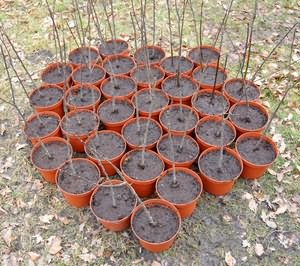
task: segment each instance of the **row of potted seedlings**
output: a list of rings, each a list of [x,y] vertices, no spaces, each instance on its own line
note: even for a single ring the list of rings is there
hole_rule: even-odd
[[[226,70],[215,63],[220,53],[217,49],[207,46],[198,47],[191,50],[188,57],[165,58],[165,52],[159,47],[153,46],[143,47],[137,50],[133,57],[129,56],[128,46],[119,39],[98,49],[86,47],[74,49],[69,56],[70,64],[58,63],[49,65],[42,73],[41,78],[45,84],[31,93],[30,102],[36,113],[27,120],[24,130],[33,145],[31,159],[34,165],[48,182],[55,183],[63,193],[65,198],[72,206],[79,207],[89,205],[93,213],[104,226],[113,231],[124,230],[130,226],[143,247],[155,253],[170,248],[180,229],[181,219],[191,215],[203,190],[215,195],[224,195],[231,190],[235,181],[241,176],[248,179],[259,178],[275,160],[278,152],[275,144],[271,139],[261,134],[267,124],[269,119],[267,110],[258,102],[259,90],[256,85],[249,81],[241,79],[226,80],[228,74]],[[194,162],[198,163],[199,175],[191,169]],[[141,198],[150,197],[154,192],[159,198],[142,201]],[[122,180],[113,179],[109,177],[117,173]],[[73,157],[73,152],[82,154],[77,158]],[[99,131],[100,120],[105,129]],[[148,60],[144,61],[146,52]],[[231,148],[235,141],[235,149]]]

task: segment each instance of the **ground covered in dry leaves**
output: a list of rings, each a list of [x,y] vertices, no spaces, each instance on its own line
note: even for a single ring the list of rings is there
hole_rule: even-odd
[[[88,208],[79,210],[69,207],[55,187],[46,183],[33,168],[29,160],[30,147],[22,135],[21,122],[12,107],[0,103],[0,259],[4,265],[158,265],[252,265],[300,265],[300,125],[299,114],[300,99],[299,86],[292,90],[274,122],[269,133],[278,144],[281,154],[272,169],[262,178],[256,182],[249,182],[239,179],[231,193],[223,197],[214,197],[204,192],[193,216],[183,222],[182,229],[173,247],[169,251],[156,255],[141,249],[129,230],[122,233],[112,233],[105,230],[98,224]],[[1,0],[0,5],[0,18],[38,85],[39,83],[39,72],[48,63],[54,60],[55,52],[50,21],[44,1],[22,0]],[[300,19],[300,2],[293,0],[271,1],[273,0],[259,1],[258,16],[255,23],[254,44],[249,76],[253,73],[258,65],[288,28]],[[262,90],[262,101],[270,111],[274,110],[286,87],[290,36],[288,41],[284,43],[265,65],[257,80]],[[247,19],[251,19],[252,1],[236,0],[227,27],[230,37],[224,35],[225,51],[230,53],[229,64],[230,76],[234,78],[238,64],[238,56],[242,54]],[[228,1],[205,1],[204,40],[211,44],[222,17],[223,9]],[[114,1],[117,9],[117,33],[134,45],[127,1]],[[157,35],[155,40],[168,50],[169,45],[165,1],[156,1]],[[192,18],[188,8],[183,40],[184,50],[196,45],[196,40],[192,26]],[[298,27],[293,58],[292,76],[296,79],[300,76],[300,32]],[[58,21],[62,18],[73,24],[70,17],[71,1],[57,1]],[[17,81],[13,78],[17,94],[17,101],[27,116],[31,113],[28,102]],[[1,96],[10,99],[9,88],[2,61],[0,67],[0,86]],[[33,87],[17,62],[13,60],[29,90]],[[151,9],[150,6],[148,35],[151,36]],[[195,10],[199,12],[200,1],[193,1]],[[67,41],[68,49],[75,43],[68,37]],[[96,34],[93,34],[93,43],[97,42]],[[174,40],[178,45],[178,37],[176,33]],[[237,49],[232,48],[230,38]],[[177,25],[173,24],[173,30],[177,29]]]

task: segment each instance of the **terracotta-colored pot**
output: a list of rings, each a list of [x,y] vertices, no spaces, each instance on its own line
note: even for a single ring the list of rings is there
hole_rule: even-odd
[[[116,171],[112,164],[116,167],[118,168],[120,165],[121,158],[122,158],[126,150],[126,144],[125,140],[122,135],[114,131],[110,130],[102,130],[90,135],[86,141],[84,146],[85,152],[90,160],[94,161],[98,166],[103,176],[104,172],[102,168],[104,168],[108,176],[112,176],[112,175],[116,174]],[[99,161],[96,157],[91,155],[87,147],[89,141],[93,138],[98,134],[105,134],[108,133],[114,134],[119,136],[122,140],[124,144],[124,148],[122,152],[113,158],[108,158],[109,162],[108,161],[103,159]]]
[[[160,112],[159,117],[159,121],[165,133],[168,133],[169,131],[167,125],[164,124],[162,120],[163,113],[170,109],[174,107],[180,107],[180,104],[170,104]],[[178,135],[191,134],[194,130],[197,123],[195,123],[195,125],[191,128],[188,129],[184,131],[179,131],[170,129],[170,132],[175,135]],[[183,109],[187,109],[195,115],[197,121],[198,123],[199,117],[199,116],[195,109],[187,105],[181,105]]]
[[[49,111],[44,111],[46,112],[37,113],[33,115],[32,115],[27,119],[25,124],[24,129],[25,134],[32,144],[33,145],[34,145],[40,141],[50,137],[61,137],[61,133],[60,124],[61,119],[59,115],[57,113]],[[59,122],[57,126],[53,131],[46,135],[41,137],[30,137],[26,135],[26,130],[28,123],[35,119],[38,119],[38,116],[52,116],[58,119],[58,123]]]
[[[68,113],[62,118],[61,123],[61,130],[64,136],[66,136],[67,139],[72,146],[74,152],[84,152],[84,143],[90,135],[91,135],[97,132],[99,127],[99,123],[100,123],[98,115],[93,112],[94,111],[88,110],[75,110]],[[87,133],[80,135],[75,135],[65,130],[63,125],[66,120],[70,117],[76,114],[81,112],[85,112],[93,114],[93,115],[97,121],[97,126],[91,131]]]
[[[69,54],[69,62],[72,66],[74,69],[80,66],[80,65],[89,64],[97,64],[101,65],[102,63],[102,59],[97,48],[89,46],[83,46],[76,48],[72,50]],[[89,53],[89,50],[96,54],[97,55],[96,59],[92,60],[89,63],[88,59],[90,58],[87,58],[87,60],[83,62],[74,62],[70,60],[73,55],[77,53],[80,53],[81,50],[87,50],[87,53]]]
[[[200,187],[200,191],[198,195],[194,199],[189,202],[183,203],[177,204],[179,203],[174,203],[169,201],[172,204],[177,208],[181,216],[181,218],[185,218],[191,216],[196,207],[197,203],[197,202],[200,197],[202,193],[203,187],[202,181],[198,174],[192,170],[184,167],[177,167],[176,166],[175,171],[181,171],[186,173],[191,176],[196,180]],[[171,168],[165,171],[157,180],[156,185],[156,192],[159,197],[160,198],[168,201],[168,200],[162,197],[160,193],[159,192],[158,185],[161,180],[168,174],[174,170]]]
[[[93,85],[99,88],[101,84],[105,78],[106,77],[106,73],[105,69],[101,66],[96,64],[92,65],[82,65],[78,67],[73,71],[71,75],[73,83],[76,85],[80,85],[85,84]],[[81,82],[80,80],[76,80],[75,78],[75,74],[76,76],[77,72],[79,72],[81,68],[87,68],[91,67],[91,69],[100,69],[103,73],[102,77],[100,77],[97,81],[93,82]]]
[[[241,176],[242,177],[246,179],[253,180],[263,176],[267,169],[274,163],[278,156],[278,149],[276,145],[272,139],[259,133],[253,132],[249,132],[241,135],[237,140],[235,144],[235,149],[238,154],[239,154],[243,162],[244,167]],[[242,156],[239,152],[238,150],[238,146],[241,141],[247,138],[257,138],[267,142],[272,145],[272,147],[275,153],[275,157],[273,161],[267,164],[261,164],[259,165],[252,163],[244,158]]]
[[[182,97],[174,96],[168,93],[165,89],[165,83],[169,81],[167,80],[173,79],[177,77],[176,73],[175,75],[170,75],[165,79],[162,81],[161,88],[169,97],[171,99],[171,103],[173,104],[177,104],[181,102],[181,103],[186,105],[191,106],[191,99],[193,95],[194,94]],[[185,74],[181,74],[180,77],[181,78],[187,79],[191,81],[194,85],[196,89],[195,92],[198,91],[199,87],[199,84],[191,77]]]
[[[199,145],[198,144],[195,140],[194,138],[189,135],[184,136],[189,139],[192,143],[193,142],[196,147],[197,147],[198,151],[195,157],[185,162],[174,162],[175,166],[175,167],[179,167],[192,168],[192,164],[196,161],[200,153]],[[159,147],[160,141],[161,143],[164,139],[169,137],[169,134],[166,134],[162,136],[158,142],[157,141],[156,148],[157,152],[163,160],[165,164],[167,169],[172,168],[173,166],[173,161],[163,155],[160,150]],[[171,134],[171,136],[179,136],[177,135]]]
[[[114,79],[123,80],[131,80],[134,85],[134,89],[127,94],[126,94],[119,96],[114,96],[116,98],[126,98],[131,99],[134,94],[136,93],[137,89],[137,85],[135,81],[132,78],[125,75],[117,75],[119,76],[112,77],[106,78],[102,83],[100,87],[101,92],[105,99],[111,99],[114,97],[111,95],[109,94],[103,89],[105,85],[109,82],[111,82],[112,78]]]
[[[122,97],[119,97],[114,100],[117,102],[126,102],[133,106],[133,111],[131,115],[127,118],[121,121],[115,122],[113,122],[107,121],[102,118],[101,117],[99,113],[100,111],[104,106],[112,101],[111,99],[106,100],[100,104],[99,108],[98,108],[97,112],[99,115],[99,117],[105,128],[105,129],[110,130],[117,131],[115,132],[121,133],[121,130],[124,124],[132,118],[133,118],[135,114],[135,110],[134,106],[130,100],[126,98]]]
[[[253,132],[262,133],[265,128],[269,119],[269,115],[267,109],[261,104],[257,102],[240,102],[235,104],[230,108],[229,113],[229,118],[232,123],[235,127],[237,132],[237,136],[239,136],[242,134],[249,132]],[[252,129],[249,129],[243,128],[237,125],[231,118],[234,108],[239,105],[247,105],[256,107],[267,117],[265,125],[259,128],[251,130]]]
[[[177,71],[173,72],[170,72],[163,67],[165,61],[168,60],[172,60],[172,57],[170,56],[168,57],[167,57],[162,60],[161,59],[160,65],[164,71],[167,77],[173,75],[174,75],[178,72]],[[189,61],[191,65],[191,69],[190,67],[189,69],[179,73],[182,75],[186,75],[191,76],[192,72],[194,68],[194,64],[191,59],[190,59],[186,57],[181,56],[181,58],[183,58],[188,61]],[[179,58],[179,56],[173,56],[173,58]],[[176,61],[176,69],[178,65],[178,64]]]
[[[47,84],[40,86],[41,87],[35,89],[31,92],[29,97],[31,105],[32,105],[36,112],[41,113],[41,112],[50,111],[57,113],[60,117],[63,117],[64,115],[63,101],[64,97],[63,95],[64,91],[60,86],[48,84],[47,86]],[[62,96],[58,102],[49,106],[41,106],[33,105],[31,100],[33,96],[35,93],[39,93],[40,90],[46,90],[49,88],[54,88],[58,89],[62,91]]]
[[[101,184],[93,193],[90,200],[90,208],[92,212],[98,221],[107,229],[111,231],[117,232],[122,231],[130,227],[131,216],[134,210],[133,208],[132,212],[129,215],[119,220],[114,221],[110,221],[97,216],[93,209],[92,205],[92,201],[94,196],[101,187],[111,185],[118,185],[125,182],[119,180],[113,179],[115,180],[106,181]],[[127,186],[131,189],[132,189],[128,184]],[[135,207],[137,204],[137,199],[136,202]]]
[[[245,100],[236,98],[229,93],[226,88],[227,85],[234,82],[239,81],[243,83],[244,81],[247,86],[248,84],[252,87],[257,91],[258,97],[254,99],[250,100],[253,101],[258,101],[260,96],[260,90],[258,86],[253,82],[250,80],[245,80],[241,78],[236,78],[232,79],[226,80],[223,87],[224,95],[229,99],[231,106],[234,105],[234,104]]]
[[[160,199],[150,199],[145,201],[144,202],[145,206],[158,205],[160,205],[166,207],[170,209],[175,213],[178,218],[179,224],[177,232],[169,239],[166,241],[159,243],[152,243],[145,240],[139,237],[135,231],[133,225],[132,226],[133,222],[135,216],[140,209],[143,208],[143,205],[138,205],[134,210],[131,217],[131,228],[134,234],[139,241],[140,245],[147,250],[153,252],[161,252],[170,248],[174,242],[180,230],[181,226],[181,218],[179,213],[175,206],[168,202],[164,200]]]
[[[136,123],[137,119],[138,118],[133,118],[129,120],[123,125],[121,132],[122,135],[126,141],[127,145],[130,149],[135,149],[142,148],[141,146],[137,146],[136,144],[131,143],[126,139],[124,135],[124,131],[126,127],[133,123]],[[163,130],[162,129],[161,125],[155,120],[150,118],[150,123],[151,122],[155,124],[158,127],[160,131],[160,135],[159,139],[155,142],[149,144],[145,146],[145,149],[153,149],[156,145],[157,141],[161,138]],[[149,118],[143,117],[139,117],[140,121],[145,120],[146,122]],[[141,133],[144,134],[144,132]]]
[[[58,170],[65,162],[62,163],[62,164],[57,167],[53,169],[47,169],[36,166],[33,160],[33,155],[36,150],[41,147],[41,143],[37,143],[32,149],[31,154],[31,161],[38,171],[43,177],[46,181],[50,183],[55,184],[56,180],[55,179],[56,174]],[[71,159],[72,155],[73,152],[72,147],[65,139],[57,137],[50,137],[48,138],[43,140],[42,143],[44,144],[52,142],[59,142],[63,143],[67,145],[70,151],[70,155],[69,159]]]
[[[192,107],[196,110],[199,115],[200,118],[208,116],[211,116],[211,114],[205,113],[197,108],[196,104],[195,103],[198,96],[202,94],[212,94],[213,90],[209,89],[201,89],[201,90],[195,93],[192,97],[191,101]],[[230,107],[230,103],[227,97],[220,92],[216,90],[215,91],[215,95],[222,96],[225,100],[227,104],[227,107],[225,111],[224,109],[224,113],[227,113]],[[221,117],[221,114],[220,115]]]
[[[227,77],[228,77],[228,73],[227,72],[223,67],[219,66],[218,69],[218,73],[221,72],[224,74],[224,81],[220,83],[216,83],[214,87],[214,84],[210,84],[204,83],[199,81],[195,76],[197,72],[201,72],[202,68],[203,69],[205,70],[207,67],[217,69],[217,65],[213,64],[208,64],[204,66],[200,66],[193,70],[192,76],[199,84],[201,89],[213,89],[221,91],[225,81],[226,81]]]
[[[123,165],[126,159],[133,153],[141,149],[137,149],[127,152],[122,158],[120,164],[120,168],[126,181],[129,183],[138,195],[140,197],[148,197],[154,193],[155,189],[155,185],[157,178],[158,180],[159,175],[147,180],[141,180],[135,179],[127,175],[124,169]],[[160,156],[158,154],[151,150],[147,150],[144,152],[148,152],[151,153],[156,156],[160,159],[163,165],[163,169],[161,173],[164,171],[164,163]]]
[[[241,174],[243,170],[243,163],[239,155],[233,150],[227,147],[224,147],[224,150],[233,156],[239,161],[241,168],[239,174],[231,179],[232,180],[217,180],[211,177],[206,175],[202,170],[200,166],[200,160],[208,153],[220,150],[220,148],[216,147],[212,147],[203,151],[200,155],[198,159],[198,167],[200,172],[200,176],[202,180],[203,184],[204,190],[211,194],[218,196],[224,195],[232,190],[234,183],[239,177]]]
[[[89,205],[90,199],[93,192],[96,189],[97,185],[101,180],[101,175],[99,170],[96,164],[92,161],[88,159],[84,158],[73,158],[72,161],[84,161],[88,163],[93,165],[97,170],[99,175],[99,181],[89,190],[85,192],[78,194],[71,193],[65,190],[59,185],[60,171],[61,168],[57,171],[56,176],[56,183],[58,188],[62,193],[66,201],[72,206],[78,208],[84,207]],[[69,162],[67,160],[67,162],[65,164]]]
[[[98,87],[95,86],[91,84],[81,84],[83,85],[78,84],[71,87],[66,91],[65,96],[65,103],[68,109],[68,111],[81,110],[87,110],[96,111],[100,104],[101,97],[101,93]],[[76,106],[72,104],[68,101],[68,97],[71,95],[76,93],[80,88],[87,88],[87,89],[95,91],[95,98],[95,102],[91,104],[79,106]],[[97,93],[98,95],[98,97],[96,97]]]
[[[207,122],[209,121],[218,122],[222,122],[223,120],[223,118],[220,116],[207,116],[202,118],[198,121],[198,122],[195,128],[195,133],[196,139],[198,143],[201,150],[202,151],[208,148],[213,147],[219,147],[221,146],[214,145],[207,142],[203,139],[197,133],[197,128],[199,128],[202,124]],[[232,131],[234,135],[234,137],[230,142],[226,143],[225,142],[225,146],[229,146],[232,144],[236,137],[236,130],[232,123],[226,119],[224,119],[224,122]]]
[[[108,75],[112,76],[123,75],[129,76],[131,71],[136,65],[134,59],[132,57],[124,55],[111,55],[106,57],[103,62],[103,66],[106,71]],[[109,62],[117,59],[124,59],[129,60],[131,61],[133,65],[132,69],[128,70],[127,72],[119,73],[115,74],[115,73],[109,71],[109,69],[107,69],[106,64],[109,66]]]
[[[72,73],[73,69],[72,65],[67,63],[68,64],[62,63],[52,63],[48,65],[47,65],[45,69],[41,72],[41,79],[43,83],[43,85],[56,85],[66,90],[67,89],[71,86],[72,81],[71,77],[71,73]],[[50,83],[45,81],[45,75],[62,65],[66,65],[71,71],[70,75],[64,80],[60,82],[56,83]]]
[[[137,57],[138,53],[139,53],[143,50],[147,49],[151,49],[159,51],[164,56],[159,60],[154,61],[156,62],[149,62],[151,66],[152,65],[159,65],[161,61],[165,56],[165,52],[160,46],[152,45],[149,45],[145,46],[138,48],[134,54],[134,58],[138,65],[145,65],[148,63],[144,61],[144,59],[143,57],[143,61],[139,61]]]
[[[162,82],[165,76],[165,74],[163,70],[160,66],[154,64],[149,66],[150,69],[154,69],[158,70],[161,74],[161,78],[152,83],[150,83],[146,81],[141,81],[136,79],[135,77],[135,73],[140,69],[147,69],[146,71],[150,71],[148,70],[146,65],[139,65],[133,69],[130,73],[130,76],[137,82],[138,88],[138,89],[149,88],[160,88]]]
[[[202,62],[201,63],[199,62],[192,59],[191,55],[194,51],[202,48],[203,49],[208,49],[217,53],[218,54],[220,54],[220,50],[217,48],[213,46],[207,45],[202,45],[197,47],[196,47],[190,50],[188,54],[188,58],[194,63],[196,67],[200,66],[201,64],[202,63],[202,65],[205,65],[210,63],[212,64],[216,64],[217,62],[217,60],[215,60],[207,62]]]
[[[112,53],[114,54],[110,53],[108,54],[103,52],[101,48],[101,44],[99,48],[98,47],[99,51],[99,52],[102,57],[105,58],[108,56],[115,55],[123,55],[128,56],[129,54],[129,46],[128,44],[125,40],[121,39],[117,39],[119,38],[115,39],[114,39],[106,41],[105,43],[113,43],[113,42],[118,43],[123,43],[126,47],[125,49],[117,53]],[[106,45],[108,44],[104,44]]]
[[[152,89],[148,88],[145,88],[138,91],[134,94],[132,98],[132,102],[136,108],[136,96],[140,94],[147,93],[153,91],[156,93],[160,93],[162,97],[166,99],[166,104],[160,108],[150,113],[139,109],[138,111],[139,111],[140,116],[145,117],[150,117],[155,120],[158,121],[159,121],[159,115],[162,110],[169,105],[169,98],[166,93],[165,93],[161,90],[156,88]]]

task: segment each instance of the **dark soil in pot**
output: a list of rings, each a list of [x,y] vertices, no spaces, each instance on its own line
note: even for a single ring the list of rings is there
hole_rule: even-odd
[[[43,147],[39,146],[37,150],[32,154],[32,159],[35,165],[40,168],[43,169],[54,169],[60,166],[61,165],[70,158],[70,149],[68,145],[64,143],[60,142],[56,141],[58,142],[54,142],[44,143],[43,145],[47,150],[51,156],[50,158],[49,158],[47,153]]]
[[[136,68],[137,69],[133,72],[132,77],[139,83],[148,83],[152,84],[163,78],[164,74],[158,69],[160,68],[155,68],[150,66],[150,69],[149,69],[145,66],[140,66]]]
[[[88,87],[83,86],[75,90],[71,90],[69,94],[67,96],[66,100],[68,104],[79,107],[84,106],[91,105],[95,103],[100,97],[100,92],[95,90]]]
[[[238,126],[244,129],[250,130],[254,130],[265,126],[268,120],[267,116],[257,107],[252,105],[236,105],[235,107],[230,115],[230,119]]]
[[[208,120],[200,124],[196,129],[196,134],[203,140],[207,143],[214,146],[226,146],[227,144],[232,142],[235,136],[235,135],[231,127],[226,124],[225,122],[219,121]],[[223,141],[222,138],[222,134],[223,136]]]
[[[216,70],[216,68],[207,66],[209,67],[205,67],[202,69],[193,73],[193,77],[200,83],[211,85],[213,86],[215,82]],[[222,84],[226,79],[226,75],[224,72],[220,71],[218,71],[217,74],[216,84]]]
[[[86,144],[87,150],[91,156],[95,157],[94,154],[98,155],[99,159],[105,160],[106,159],[111,159],[116,157],[121,154],[124,150],[125,146],[125,144],[122,138],[116,134],[109,132],[105,132],[107,133],[101,133],[97,134],[89,140],[90,141]]]
[[[103,66],[107,72],[108,73],[115,75],[121,74],[128,73],[135,67],[135,65],[133,61],[130,57],[111,57],[113,58],[109,58],[107,62],[105,62]]]
[[[133,99],[132,100],[136,106],[136,102],[135,97],[137,97],[137,102],[138,106],[137,110],[147,112],[153,112],[157,110],[159,110],[167,105],[169,101],[168,98],[162,95],[162,92],[155,90],[152,89],[150,93],[150,90],[144,90],[143,92],[137,93]]]
[[[245,82],[245,84],[240,80],[236,80],[234,81],[228,82],[225,87],[226,92],[235,99],[244,101],[248,100],[249,101],[257,99],[259,97],[259,93],[255,86],[250,86],[252,85]],[[247,98],[246,96],[247,94]]]
[[[163,57],[164,59],[165,54],[161,49],[157,49],[154,47],[145,47],[138,50],[137,51],[134,56],[135,59],[137,63],[142,64],[146,64],[146,61],[147,55],[148,53],[149,63],[150,64],[158,63]]]
[[[182,76],[180,76],[179,81],[179,85],[178,87],[177,80],[177,76],[174,76],[167,79],[163,82],[162,89],[165,92],[169,95],[175,97],[183,97],[192,96],[193,94],[197,89],[197,85],[194,83],[193,83],[191,79],[186,78]]]
[[[128,49],[128,44],[124,41],[122,41],[110,40],[105,42],[101,44],[100,43],[99,50],[101,54],[106,56],[109,55],[113,55],[120,54],[126,50]]]
[[[223,95],[217,94],[215,94],[213,100],[212,99],[212,93],[208,92],[204,93],[201,93],[196,96],[194,101],[193,102],[193,107],[203,114],[212,115],[221,115],[225,113],[228,110],[229,106],[228,102],[226,100]]]
[[[92,49],[90,49],[87,47],[81,47],[74,52],[70,54],[69,55],[69,61],[74,64],[80,65],[81,64],[87,64],[90,62],[92,62],[98,59],[99,55],[98,56],[97,52]]]
[[[146,213],[144,207],[137,211],[132,222],[132,226],[137,235],[142,239],[149,242],[154,243],[160,243],[168,240],[174,236],[178,230],[180,222],[175,212],[169,208],[158,204],[156,205],[148,205],[147,208],[154,221],[158,224],[154,225],[150,224],[149,218]]]
[[[95,165],[89,163],[85,160],[72,160],[72,162],[68,162],[59,170],[58,181],[58,185],[65,191],[74,194],[80,194],[89,191],[94,187],[95,187],[100,178],[99,173]]]
[[[160,119],[163,124],[167,127],[169,127],[167,123],[170,123],[170,128],[168,128],[172,131],[185,131],[194,127],[198,121],[198,119],[196,115],[189,109],[184,107],[184,105],[182,105],[182,109],[180,111],[180,106],[176,105],[161,113]]]
[[[213,62],[218,60],[219,53],[218,52],[208,48],[200,48],[192,50],[189,54],[189,56],[192,60],[193,61],[199,64],[205,64]]]
[[[102,85],[102,89],[103,93],[104,93],[111,96],[125,96],[129,94],[134,90],[135,90],[136,86],[135,81],[130,78],[126,79],[128,78],[116,77],[118,76],[114,77],[111,77],[110,76],[109,81]]]
[[[182,149],[180,149],[181,141],[182,143],[182,137],[184,136],[180,136],[172,135],[171,138],[169,136],[162,139],[159,143],[157,148],[162,155],[166,158],[171,161],[173,161],[173,151],[172,146],[173,144],[175,154],[174,155],[175,162],[179,162],[180,163],[190,161],[196,158],[197,154],[198,156],[199,149],[196,143],[193,142],[190,138],[186,137],[185,137]]]
[[[178,69],[178,63],[180,66],[179,72],[181,73],[186,72],[192,69],[193,69],[194,64],[189,60],[185,57],[181,56],[182,57],[177,56],[173,56],[173,63],[172,61],[172,57],[169,57],[162,61],[161,66],[166,72],[171,73],[177,73]]]
[[[101,105],[98,111],[98,112],[100,119],[106,122],[114,123],[126,120],[127,119],[132,115],[134,111],[134,107],[127,101],[116,100],[115,103],[115,107],[113,107],[113,103],[112,100],[108,100],[105,104]]]
[[[174,186],[173,179],[173,171],[169,171],[166,175],[159,180],[157,186],[158,192],[162,197],[170,202],[177,204],[181,204],[190,202],[196,198],[199,194],[202,188],[197,180],[191,175],[184,171],[176,170],[176,179],[177,183]]]
[[[76,82],[81,83],[94,83],[100,80],[105,76],[105,72],[100,68],[91,66],[92,67],[86,66],[81,66],[79,69],[78,67],[75,73],[74,72],[73,78]]]
[[[122,169],[126,175],[132,178],[132,179],[141,180],[149,180],[154,178],[160,175],[164,169],[164,165],[162,161],[159,157],[159,156],[151,152],[140,150],[134,150],[128,154],[123,162],[122,167]],[[144,152],[145,159],[144,161],[144,165],[142,165],[142,153]]]
[[[243,158],[244,159],[256,165],[261,165],[268,164],[274,161],[276,154],[271,144],[264,140],[260,140],[259,138],[249,138],[251,137],[244,139],[238,143],[237,148],[238,151]]]
[[[199,164],[202,171],[203,172],[208,176],[214,179],[215,180],[222,181],[231,180],[238,176],[241,170],[241,166],[238,160],[232,155],[225,150],[223,150],[223,157],[221,167],[218,167],[220,158],[220,150],[216,150],[210,152],[206,154],[199,160]]]
[[[55,104],[61,100],[63,96],[63,91],[60,89],[53,87],[41,87],[41,88],[37,90],[31,95],[30,100],[30,101],[33,106],[37,106],[44,107],[50,106]]]
[[[70,66],[66,65],[59,65],[49,71],[43,75],[43,82],[51,84],[55,84],[63,82],[70,76],[72,72],[72,68]]]
[[[110,221],[115,221],[120,220],[128,216],[132,211],[135,206],[136,202],[136,198],[134,194],[130,188],[125,184],[121,185],[114,185],[113,188],[114,193],[116,202],[116,208],[112,204],[112,199],[111,188],[108,186],[101,186],[93,196],[91,204],[91,208],[92,208],[97,217]]]
[[[69,134],[75,135],[78,136],[85,135],[91,132],[99,127],[99,122],[95,113],[91,112],[80,111],[76,111],[70,115],[66,115],[61,124],[62,129]]]
[[[25,133],[29,138],[33,138],[46,136],[52,132],[58,127],[59,123],[59,121],[57,117],[49,115],[39,115],[39,117],[36,117],[30,121],[26,123]]]
[[[135,122],[130,123],[125,127],[123,129],[123,136],[126,140],[129,143],[136,146],[148,145],[157,142],[161,135],[161,130],[156,123],[155,124],[152,120],[144,119],[140,119],[139,122],[140,127],[138,132],[138,124],[136,119]],[[144,142],[144,136],[147,128],[148,126],[148,130],[145,143]]]

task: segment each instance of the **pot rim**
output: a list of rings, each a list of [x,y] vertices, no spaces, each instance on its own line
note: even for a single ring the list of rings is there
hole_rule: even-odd
[[[194,171],[188,168],[184,167],[179,167],[175,166],[175,171],[177,170],[185,172],[193,177],[193,178],[197,180],[197,181],[200,186],[200,191],[198,195],[193,199],[188,202],[184,203],[176,203],[172,202],[167,199],[166,199],[159,193],[158,186],[159,183],[168,173],[173,171],[172,167],[168,169],[163,172],[157,180],[156,183],[156,192],[160,198],[164,199],[164,200],[168,201],[175,206],[181,207],[185,207],[185,206],[190,204],[198,200],[203,192],[203,184],[201,179],[199,175]]]
[[[61,142],[67,145],[69,149],[70,154],[69,155],[69,160],[71,159],[73,154],[73,150],[71,144],[63,138],[61,137],[49,137],[45,139],[44,139],[39,142],[36,143],[32,148],[30,156],[32,164],[39,170],[40,170],[44,172],[50,172],[58,169],[66,162],[64,162],[57,167],[49,169],[39,167],[34,163],[33,156],[34,152],[41,146],[41,141],[43,144],[51,142]]]
[[[65,114],[61,120],[60,125],[62,132],[62,133],[71,137],[84,137],[89,135],[90,133],[98,130],[100,121],[99,116],[94,112],[90,110],[86,109],[76,109],[74,110],[69,112]],[[85,133],[78,135],[71,133],[68,132],[64,129],[63,124],[67,118],[68,117],[69,117],[76,114],[77,113],[82,113],[84,112],[89,113],[94,115],[97,121],[97,126],[90,132]]]
[[[143,203],[147,208],[147,205],[164,205],[162,206],[171,209],[176,215],[178,219],[178,229],[177,229],[175,234],[170,238],[162,242],[154,243],[143,239],[135,232],[133,224],[133,221],[136,214],[141,208],[143,208],[142,204],[140,204],[137,206],[136,207],[132,213],[131,220],[131,227],[132,231],[134,234],[138,239],[140,241],[144,242],[153,246],[158,246],[163,245],[170,242],[170,241],[174,240],[180,231],[182,223],[182,220],[179,212],[176,207],[169,202],[163,199],[148,199],[143,202]]]
[[[249,165],[253,167],[268,167],[274,163],[278,157],[279,156],[279,152],[277,146],[273,140],[269,137],[256,132],[248,132],[239,136],[236,141],[235,146],[235,150],[239,155],[244,162]],[[275,157],[273,161],[267,164],[260,164],[260,165],[252,163],[243,157],[238,150],[238,146],[242,139],[246,139],[244,138],[261,138],[265,141],[269,143],[272,147],[275,154]]]
[[[240,176],[243,170],[243,162],[240,156],[236,151],[232,149],[227,147],[223,147],[223,151],[224,150],[234,157],[239,161],[241,170],[240,168],[239,174],[231,179],[225,180],[219,180],[212,178],[214,177],[209,176],[205,173],[204,173],[200,167],[200,161],[204,156],[210,152],[212,152],[221,149],[218,147],[210,147],[202,152],[200,155],[198,159],[198,168],[200,173],[204,176],[211,181],[215,183],[222,184],[236,181]]]

